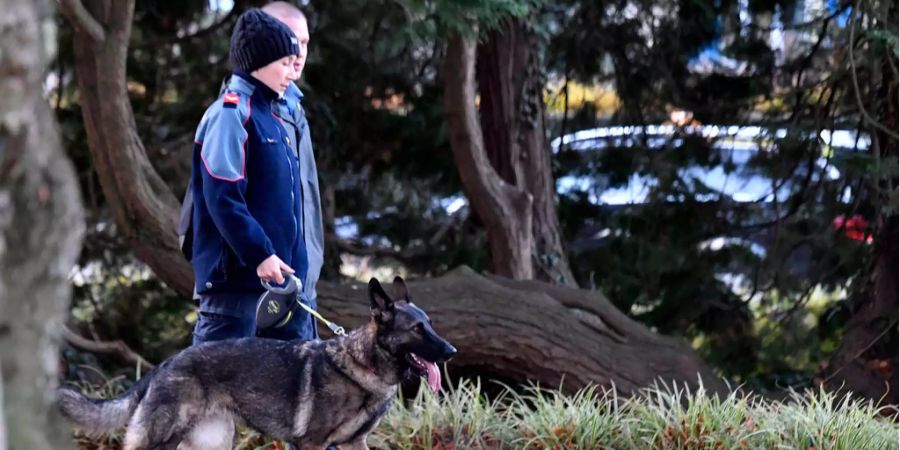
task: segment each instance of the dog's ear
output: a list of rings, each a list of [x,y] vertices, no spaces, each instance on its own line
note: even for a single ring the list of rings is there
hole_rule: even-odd
[[[370,279],[368,287],[371,306],[373,313],[380,313],[379,316],[384,316],[384,314],[393,314],[394,308],[394,303],[390,296],[386,293],[377,279],[373,277]]]
[[[405,282],[402,277],[396,276],[393,281],[394,291],[394,298],[399,301],[411,302],[407,286]]]

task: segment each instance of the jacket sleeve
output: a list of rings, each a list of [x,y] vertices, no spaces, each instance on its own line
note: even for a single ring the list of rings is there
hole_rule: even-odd
[[[246,173],[246,144],[249,132],[244,128],[250,112],[245,98],[241,98],[240,107],[214,107],[209,112],[200,155],[205,168],[202,172],[203,197],[215,225],[243,265],[255,268],[265,259],[275,253],[273,245],[256,219],[250,214],[245,198],[247,186]]]

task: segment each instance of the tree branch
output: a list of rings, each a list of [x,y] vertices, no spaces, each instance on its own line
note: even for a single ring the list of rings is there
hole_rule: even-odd
[[[374,246],[370,247],[360,245],[352,240],[348,239],[342,238],[332,233],[328,233],[327,240],[334,242],[340,251],[356,255],[363,256],[388,257],[394,258],[402,260],[407,260],[415,256],[415,253],[409,250],[397,250],[388,247]]]
[[[206,27],[192,33],[187,33],[181,36],[178,36],[164,40],[156,40],[143,42],[133,45],[134,48],[142,48],[140,49],[152,48],[164,45],[169,46],[202,37],[210,34],[231,23],[242,10],[237,7],[233,7],[231,11],[214,23]]]
[[[453,213],[451,216],[427,242],[428,246],[433,247],[440,243],[451,229],[455,227],[460,226],[468,219],[470,212],[470,208],[466,206]]]
[[[855,36],[856,18],[859,2],[855,2],[849,20],[850,24],[849,51],[850,71],[853,88],[858,108],[862,116],[869,125],[891,137],[895,140],[900,139],[900,135],[889,129],[883,125],[870,114],[864,104],[861,94],[860,85],[858,81],[857,70],[854,51],[856,44]],[[878,152],[874,152],[877,162]]]
[[[71,345],[82,350],[94,353],[109,354],[114,354],[124,361],[132,365],[145,367],[151,369],[156,367],[131,349],[122,340],[110,341],[96,341],[85,338],[76,333],[66,326],[62,326],[62,337]]]
[[[361,244],[357,240],[342,238],[331,232],[326,233],[326,240],[335,244],[340,251],[359,256],[389,257],[408,262],[429,252],[442,241],[451,230],[463,224],[469,218],[469,207],[462,207],[451,215],[440,227],[431,238],[420,245],[415,245],[402,250],[396,250],[390,247],[378,246],[368,246]]]
[[[61,5],[61,9],[75,28],[86,33],[92,38],[95,43],[100,43],[106,40],[106,32],[104,28],[91,14],[84,6],[80,0],[59,0]]]
[[[130,104],[127,85],[127,59],[136,0],[118,0],[104,2],[91,3],[91,11],[106,24],[106,41],[102,46],[94,44],[88,33],[75,33],[72,42],[81,113],[91,155],[92,167],[117,225],[119,234],[142,261],[148,264],[162,281],[188,299],[194,288],[193,271],[181,253],[176,233],[178,221],[179,200],[153,166],[137,130],[133,109]]]

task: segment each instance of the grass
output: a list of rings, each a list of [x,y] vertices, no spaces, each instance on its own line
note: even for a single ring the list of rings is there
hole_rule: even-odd
[[[438,395],[424,388],[412,399],[400,398],[369,438],[369,446],[380,449],[433,449],[440,450],[473,449],[497,450],[634,449],[725,449],[882,450],[899,449],[897,416],[885,416],[886,409],[876,407],[870,402],[817,390],[794,392],[784,401],[768,401],[756,396],[733,393],[721,399],[701,389],[694,391],[675,385],[658,384],[630,397],[621,397],[612,389],[588,387],[572,395],[536,387],[518,391],[504,387],[501,395],[490,399],[482,394],[480,381],[466,381]],[[281,450],[286,447],[248,430],[242,430],[235,448],[241,450]],[[76,437],[80,449],[117,449],[119,432],[102,438]],[[122,392],[112,380],[100,388],[83,387],[92,394],[107,396]]]

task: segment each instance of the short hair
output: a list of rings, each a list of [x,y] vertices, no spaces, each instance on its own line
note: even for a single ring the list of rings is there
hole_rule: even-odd
[[[301,18],[306,19],[306,16],[299,7],[291,3],[284,1],[275,1],[265,4],[261,9],[268,14],[277,18]]]

